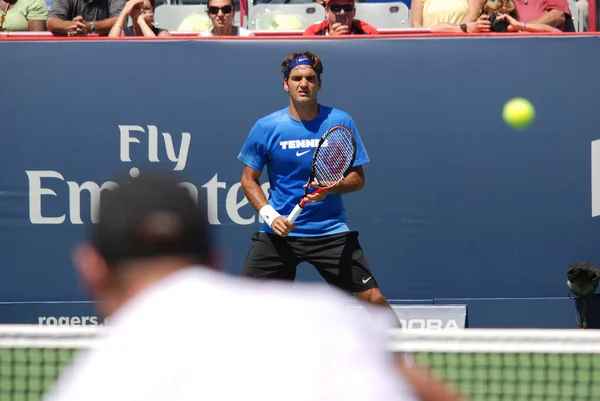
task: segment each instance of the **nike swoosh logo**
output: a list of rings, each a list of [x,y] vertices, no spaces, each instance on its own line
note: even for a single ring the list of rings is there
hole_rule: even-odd
[[[365,284],[373,277],[371,275],[370,277],[366,279],[362,279],[362,283]]]
[[[311,151],[310,149],[302,152],[297,151],[296,154],[296,156],[301,156],[305,154],[310,152]]]

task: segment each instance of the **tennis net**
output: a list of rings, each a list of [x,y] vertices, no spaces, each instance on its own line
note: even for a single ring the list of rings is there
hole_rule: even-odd
[[[100,331],[99,327],[89,326],[49,326],[27,325],[0,325],[0,401],[38,401],[56,380],[59,374],[80,349],[92,347]]]
[[[600,399],[600,333],[584,330],[523,330],[467,329],[454,331],[395,331],[390,346],[394,352],[410,352],[419,366],[432,371],[434,375],[443,380],[468,401],[585,401]]]
[[[389,347],[392,352],[411,352],[419,366],[429,369],[461,394],[466,401],[579,401],[600,399],[600,334],[591,330],[528,330],[466,329],[454,331],[393,331]],[[97,326],[54,326],[0,325],[0,401],[38,401],[54,382],[60,373],[79,350],[91,347],[96,343],[103,330]]]

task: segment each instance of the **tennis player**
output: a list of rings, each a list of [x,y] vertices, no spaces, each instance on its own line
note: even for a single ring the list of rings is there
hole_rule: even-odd
[[[212,248],[205,210],[198,208],[187,191],[170,178],[156,175],[143,174],[111,191],[103,191],[99,211],[99,223],[92,228],[91,242],[77,246],[74,261],[84,284],[98,302],[98,310],[110,319],[102,338],[95,347],[77,357],[47,396],[45,401],[195,401],[204,399],[214,401],[252,400],[261,401],[370,401],[415,401],[417,388],[412,386],[394,367],[393,358],[385,351],[385,329],[389,316],[379,310],[381,319],[366,321],[349,312],[344,296],[336,290],[315,284],[292,287],[284,283],[266,285],[223,274],[215,270],[211,262]]]
[[[282,61],[283,87],[289,94],[289,106],[257,121],[248,136],[238,156],[239,160],[244,163],[241,185],[246,196],[265,222],[260,230],[252,235],[252,244],[244,264],[242,275],[262,280],[295,280],[297,264],[307,261],[314,266],[327,283],[355,296],[359,300],[389,307],[368,264],[358,239],[359,233],[348,228],[342,195],[362,189],[365,183],[364,165],[370,161],[352,118],[344,111],[318,104],[317,94],[321,90],[323,66],[319,56],[307,51],[289,55]],[[306,182],[310,175],[312,156],[319,140],[327,130],[338,125],[346,126],[355,136],[357,144],[356,158],[350,174],[336,187],[316,195],[308,195],[308,202],[293,225],[286,217],[303,196]],[[270,189],[270,199],[266,197],[259,182],[263,167],[267,167]]]

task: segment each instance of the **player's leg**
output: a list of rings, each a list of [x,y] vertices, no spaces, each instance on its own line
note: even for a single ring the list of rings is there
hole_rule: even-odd
[[[251,237],[252,243],[244,263],[242,272],[242,276],[260,280],[274,281],[279,280],[294,281],[296,273],[296,268],[299,262],[292,248],[286,239],[273,234],[269,234],[262,232],[256,232]]]
[[[368,302],[374,305],[385,308],[389,311],[390,322],[400,328],[400,322],[396,314],[383,295],[371,270],[358,239],[358,232],[353,231],[328,236],[304,239],[303,250],[309,262],[313,264],[327,283],[355,296],[359,301]],[[417,367],[410,353],[399,353],[396,358],[398,362],[408,367]]]
[[[321,237],[305,238],[305,251],[307,258],[317,269],[321,275],[328,283],[354,295],[358,300],[386,307],[391,307],[381,292],[381,291],[364,255],[362,248],[358,240],[358,232],[353,231]]]
[[[353,293],[355,297],[359,300],[386,307],[391,307],[379,288],[377,287],[363,290],[359,290]]]

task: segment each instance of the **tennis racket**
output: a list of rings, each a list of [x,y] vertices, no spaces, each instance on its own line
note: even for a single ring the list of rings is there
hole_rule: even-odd
[[[308,195],[311,188],[311,183],[315,182],[320,187],[313,192],[314,195],[337,186],[349,173],[353,165],[356,154],[356,142],[355,137],[351,131],[345,127],[341,126],[335,126],[327,131],[320,140],[313,156],[311,172],[307,184],[305,192],[300,203],[298,203],[288,217],[288,220],[293,223],[299,215],[306,203],[304,199]]]

